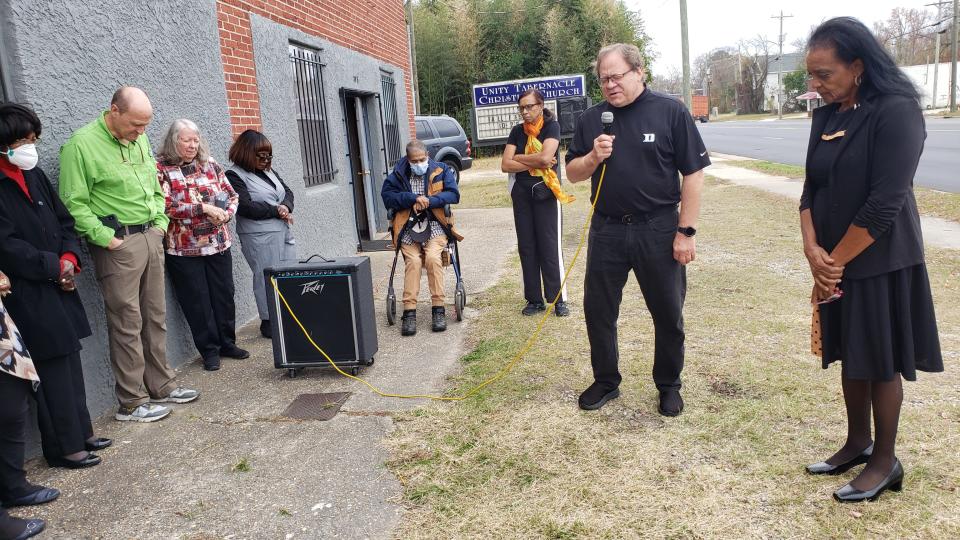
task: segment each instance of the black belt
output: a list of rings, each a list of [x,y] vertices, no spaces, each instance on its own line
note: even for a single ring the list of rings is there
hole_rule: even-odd
[[[674,213],[678,210],[676,206],[665,206],[646,213],[628,214],[620,216],[611,216],[603,214],[599,212],[595,212],[595,216],[607,222],[612,222],[624,224],[631,224],[648,222],[658,217]]]
[[[152,225],[151,223],[143,223],[145,224],[131,225],[121,225],[117,230],[116,228],[114,237],[119,238],[123,238],[130,235],[144,232],[148,230]]]

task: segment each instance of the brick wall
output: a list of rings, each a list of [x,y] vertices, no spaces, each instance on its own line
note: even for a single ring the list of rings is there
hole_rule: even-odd
[[[260,129],[261,122],[250,20],[251,13],[343,46],[404,69],[404,82],[411,135],[413,131],[413,109],[409,54],[404,10],[402,0],[217,0],[218,22],[222,59],[231,120],[234,136],[249,128]]]

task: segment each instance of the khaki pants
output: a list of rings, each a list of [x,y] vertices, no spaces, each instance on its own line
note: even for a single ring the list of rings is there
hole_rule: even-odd
[[[111,361],[116,381],[115,390],[120,405],[129,409],[148,402],[150,398],[166,397],[175,387],[175,373],[166,362],[165,349],[166,342],[163,234],[158,228],[150,228],[147,232],[128,235],[119,248],[112,250],[90,245],[90,249],[105,305],[109,334]]]
[[[444,279],[444,273],[441,254],[447,243],[446,235],[441,235],[430,239],[422,248],[420,243],[402,244],[401,249],[404,258],[405,266],[403,300],[404,310],[415,309],[420,288],[421,276],[421,270],[425,265],[427,273],[428,283],[431,294],[431,303],[433,307],[445,306]]]

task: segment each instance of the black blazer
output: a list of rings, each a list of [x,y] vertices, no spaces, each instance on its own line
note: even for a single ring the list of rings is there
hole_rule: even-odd
[[[92,334],[78,292],[62,292],[58,283],[60,272],[60,255],[69,251],[80,257],[81,247],[74,228],[74,220],[55,192],[41,168],[24,171],[25,182],[31,197],[32,203],[15,182],[0,171],[0,268],[10,279],[13,292],[2,300],[19,330],[33,358],[37,361],[73,353],[81,349],[79,340]]]
[[[818,186],[809,179],[810,161],[827,121],[839,105],[831,104],[814,110],[807,154],[807,173],[799,210],[811,209],[817,229],[818,243],[829,252],[834,248],[851,224],[866,228],[875,242],[847,264],[844,274],[848,278],[862,279],[923,263],[924,257],[920,221],[913,189],[913,180],[926,137],[925,124],[918,102],[907,97],[889,95],[861,101],[860,109],[851,121],[841,141],[837,156],[830,169],[828,191],[825,197],[816,198]]]

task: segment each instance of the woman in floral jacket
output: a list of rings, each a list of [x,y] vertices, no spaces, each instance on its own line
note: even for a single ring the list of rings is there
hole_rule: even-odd
[[[158,176],[166,198],[166,212],[170,219],[166,240],[166,265],[179,303],[191,329],[195,344],[203,360],[204,370],[213,371],[220,369],[222,356],[234,358],[248,358],[250,353],[236,346],[233,268],[231,252],[231,235],[227,225],[236,212],[238,197],[224,174],[224,170],[210,155],[208,146],[195,123],[186,119],[179,119],[170,126],[158,152]]]

